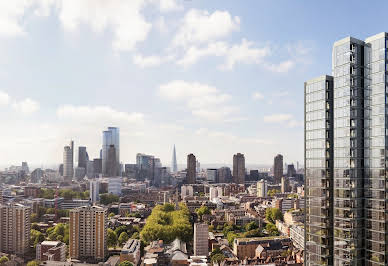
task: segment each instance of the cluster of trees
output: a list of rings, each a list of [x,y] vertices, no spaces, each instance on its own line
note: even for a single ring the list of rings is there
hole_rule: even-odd
[[[58,195],[59,197],[63,197],[65,200],[78,199],[89,199],[89,191],[81,192],[74,191],[70,189],[62,189],[58,191]],[[42,188],[41,191],[40,196],[41,198],[50,199],[54,199],[55,195],[55,189]]]
[[[9,258],[6,256],[2,256],[0,259],[0,265],[5,263],[9,261]]]
[[[124,261],[120,263],[119,262],[118,266],[133,266],[133,264],[129,261]]]
[[[55,240],[65,242],[68,246],[69,242],[69,224],[58,223],[58,224],[53,227],[51,227],[46,230],[47,240],[50,240],[55,241]]]
[[[37,247],[35,246],[45,240],[45,237],[43,233],[35,229],[31,229],[30,232],[30,244],[34,246],[35,249]]]
[[[280,190],[276,189],[271,189],[273,190],[268,190],[267,195],[271,197],[274,197],[274,195],[281,192]]]
[[[210,256],[211,260],[212,263],[216,263],[219,264],[224,261],[226,257],[224,255],[221,250],[217,247],[218,248],[213,249],[213,251],[212,251]]]
[[[268,222],[266,225],[266,230],[270,236],[276,236],[280,234],[278,230],[275,225],[275,224],[277,220],[282,221],[283,221],[283,215],[281,211],[277,208],[267,208],[266,211],[266,219]]]
[[[32,213],[30,217],[31,224],[32,223],[36,223],[40,221],[44,214],[55,214],[55,209],[53,208],[47,208],[40,206],[39,207],[37,213]],[[62,210],[58,209],[57,212],[58,219],[62,217],[69,217],[69,210]]]
[[[123,226],[125,225],[117,227],[115,230],[113,230],[109,228],[107,231],[107,243],[108,247],[115,247],[118,245],[122,246],[127,242],[130,237],[129,236],[134,239],[139,239],[139,235],[140,229],[138,226]]]
[[[176,211],[174,205],[170,204],[158,205],[153,209],[151,215],[147,219],[146,223],[143,229],[140,234],[140,238],[146,243],[148,243],[152,241],[161,239],[166,243],[170,243],[176,238],[178,238],[185,242],[191,242],[193,233],[192,227],[190,221],[190,213],[186,205],[181,203]]]
[[[27,266],[39,266],[40,264],[40,262],[35,260],[29,262],[28,261]]]
[[[107,193],[103,193],[105,194],[100,194],[100,203],[106,205],[110,204],[114,202],[119,202],[119,196],[113,194]]]
[[[262,230],[259,226],[259,222],[253,221],[242,227],[238,226],[232,223],[228,223],[224,224],[224,226],[222,230],[223,233],[226,237],[230,245],[232,245],[235,238],[242,237],[258,237],[265,236],[265,235]]]
[[[203,215],[207,215],[211,214],[211,213],[208,207],[204,205],[199,208],[195,210],[197,211],[196,212],[198,216],[199,216],[201,221],[202,221],[202,219]]]

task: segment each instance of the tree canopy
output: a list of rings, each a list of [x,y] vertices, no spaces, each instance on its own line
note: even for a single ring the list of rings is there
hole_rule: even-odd
[[[276,223],[276,219],[277,220],[283,221],[283,215],[281,211],[277,208],[267,208],[266,211],[266,219],[271,223]]]
[[[100,194],[100,203],[106,205],[110,204],[114,202],[119,202],[119,196],[109,193],[103,193],[105,194]]]
[[[157,205],[152,211],[151,215],[147,219],[146,223],[143,229],[140,234],[141,239],[145,242],[149,243],[148,242],[161,239],[166,243],[170,243],[176,238],[178,238],[185,242],[188,242],[192,240],[192,233],[193,235],[192,227],[190,221],[190,212],[185,204],[180,204],[179,210],[175,210],[174,205],[170,204],[165,204],[163,205]]]

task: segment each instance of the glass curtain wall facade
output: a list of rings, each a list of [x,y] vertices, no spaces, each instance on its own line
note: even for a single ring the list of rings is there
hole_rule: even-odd
[[[363,41],[350,37],[336,42],[333,47],[333,90],[334,116],[332,134],[328,133],[334,136],[333,143],[334,153],[332,158],[334,163],[333,174],[333,228],[322,232],[325,237],[318,238],[319,234],[314,234],[316,222],[313,212],[319,212],[314,201],[318,201],[315,180],[319,178],[316,168],[313,164],[319,165],[318,158],[312,158],[311,143],[317,142],[322,139],[320,135],[311,135],[309,97],[312,91],[308,89],[312,82],[305,82],[305,143],[306,187],[306,265],[388,265],[387,231],[387,187],[387,134],[388,136],[386,79],[387,73],[387,33],[380,33]],[[321,245],[322,249],[318,252],[319,241],[323,241],[333,237],[333,245]],[[332,254],[332,263],[321,254]],[[321,212],[322,217],[330,218],[330,210],[327,215]]]
[[[306,265],[333,265],[333,158],[333,78],[330,76],[322,76],[305,82],[305,166],[306,170],[305,181],[306,218],[305,237],[305,243]]]
[[[367,138],[365,141],[365,166],[366,166],[364,183],[365,189],[364,195],[365,199],[365,255],[366,265],[388,265],[387,254],[387,228],[386,199],[388,199],[386,192],[387,185],[386,166],[387,137],[386,136],[388,132],[387,128],[386,77],[387,55],[386,51],[387,43],[387,33],[382,33],[365,39],[365,101],[367,108],[365,108],[365,134]]]
[[[111,145],[113,145],[115,149],[116,153],[115,159],[116,161],[116,175],[119,176],[121,175],[120,170],[120,151],[119,132],[119,128],[113,127],[108,127],[108,130],[104,131],[103,132],[103,136],[102,157],[102,169],[103,175],[107,176],[109,171],[108,166],[108,151]]]

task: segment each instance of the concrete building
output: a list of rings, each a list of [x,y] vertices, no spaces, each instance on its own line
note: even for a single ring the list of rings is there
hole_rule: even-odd
[[[273,170],[274,174],[274,182],[276,183],[280,183],[283,175],[283,156],[280,154],[279,153],[276,157],[275,155],[274,162]]]
[[[69,247],[69,256],[73,259],[86,259],[99,261],[103,261],[107,254],[107,210],[104,208],[96,206],[90,207],[80,207],[70,211],[70,224]]]
[[[209,254],[209,244],[208,240],[209,236],[208,228],[208,224],[204,224],[196,223],[194,225],[194,256],[208,256]]]
[[[193,154],[189,154],[187,157],[187,170],[186,183],[189,184],[195,184],[196,182],[196,158]]]
[[[238,153],[233,156],[233,179],[234,183],[239,184],[245,184],[245,158],[243,154],[239,153]]]
[[[99,200],[99,186],[100,184],[98,179],[93,179],[95,180],[90,180],[89,186],[89,190],[90,200],[92,203],[93,204],[97,203]]]
[[[120,177],[110,177],[112,178],[108,178],[108,193],[110,193],[116,195],[121,195],[122,191],[122,178]]]
[[[303,226],[299,225],[294,225],[290,227],[290,238],[293,242],[294,246],[299,249],[304,249],[304,243],[305,231]]]
[[[29,246],[30,232],[31,227],[30,222],[31,208],[24,206],[20,204],[7,204],[5,205],[0,205],[0,251],[4,253],[8,253],[13,254],[24,256],[29,250]]]
[[[294,166],[294,164],[289,164],[287,167],[287,176],[290,177],[294,177],[296,174],[296,170]]]
[[[97,175],[102,174],[102,159],[98,158],[94,159],[93,160],[93,166],[94,174]]]
[[[256,187],[257,193],[257,197],[261,197],[263,198],[267,197],[268,190],[267,186],[267,182],[264,180],[260,180],[259,182],[258,180]]]
[[[223,188],[220,186],[215,187],[211,186],[209,189],[209,200],[212,201],[215,199],[223,196]]]
[[[136,239],[129,239],[125,244],[122,249],[120,253],[120,262],[126,261],[130,261],[133,265],[138,265],[139,262],[141,257],[140,252],[140,247],[141,245],[140,240]]]
[[[36,247],[36,259],[39,261],[59,261],[63,262],[66,261],[66,244],[62,242],[58,241],[42,241],[44,242],[38,244]]]
[[[285,193],[290,192],[290,189],[289,178],[285,176],[284,175],[281,179],[281,193]]]
[[[231,180],[232,174],[231,176],[231,171],[229,167],[222,167],[217,170],[217,183],[229,183]]]
[[[68,183],[71,183],[72,180],[74,175],[74,158],[73,160],[74,154],[74,143],[75,142],[71,141],[69,146],[65,146],[64,148],[63,159],[63,173],[64,181]]]
[[[193,186],[192,186],[185,185],[181,186],[181,198],[184,199],[187,197],[192,197],[194,194]]]

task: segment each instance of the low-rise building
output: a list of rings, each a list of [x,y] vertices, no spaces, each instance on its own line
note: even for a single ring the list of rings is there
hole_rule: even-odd
[[[62,242],[58,241],[43,241],[43,242],[37,245],[36,248],[36,259],[39,261],[66,261],[66,244]]]
[[[138,265],[140,258],[140,240],[136,239],[129,239],[125,244],[121,251],[120,256],[120,262],[127,261],[129,261],[135,265]]]
[[[304,227],[301,223],[300,225],[295,225],[291,226],[290,231],[290,238],[293,242],[294,246],[300,249],[304,249],[304,238],[305,232]]]
[[[292,246],[292,243],[291,239],[285,236],[276,236],[274,237],[266,237],[244,238],[236,238],[233,243],[233,251],[234,255],[238,257],[238,259],[253,258],[256,256],[256,250],[258,246],[264,244],[266,245],[270,245],[276,242],[280,242],[284,246]]]

